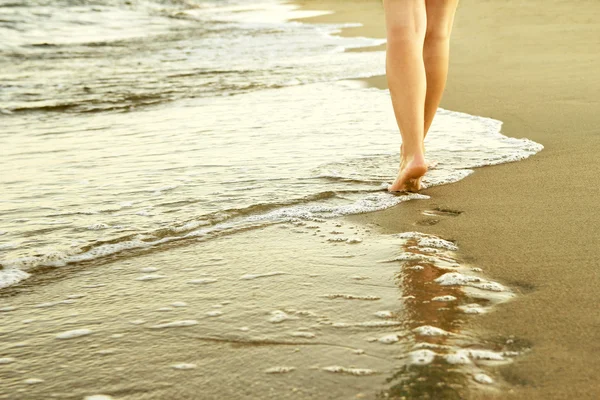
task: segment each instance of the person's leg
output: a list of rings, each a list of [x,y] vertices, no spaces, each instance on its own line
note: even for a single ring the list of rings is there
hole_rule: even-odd
[[[425,0],[427,19],[427,27],[423,50],[423,56],[426,74],[427,87],[424,116],[424,137],[427,135],[441,100],[447,80],[449,55],[449,41],[455,13],[459,0]]]
[[[388,187],[388,191],[412,191],[420,189],[419,179],[428,171],[425,163],[423,142],[424,134],[424,115],[426,91],[426,76],[423,58],[423,46],[427,25],[425,0],[384,0],[384,6],[386,21],[387,43],[386,73],[395,115],[402,139],[401,163],[398,178]]]

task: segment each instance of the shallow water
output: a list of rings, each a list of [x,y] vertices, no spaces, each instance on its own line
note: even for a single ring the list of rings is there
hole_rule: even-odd
[[[427,195],[387,193],[386,187],[396,176],[400,141],[387,91],[362,87],[354,78],[383,74],[384,52],[345,52],[350,48],[376,45],[380,40],[334,36],[340,25],[311,25],[287,20],[305,15],[278,1],[39,1],[0,3],[0,34],[10,39],[0,44],[0,319],[0,377],[3,382],[0,398],[79,398],[102,394],[116,398],[195,398],[199,386],[208,398],[234,398],[244,392],[248,398],[376,396],[460,396],[472,390],[496,390],[504,384],[489,365],[509,362],[522,350],[513,341],[489,342],[468,331],[467,320],[513,298],[513,291],[460,262],[455,244],[419,234],[381,235],[346,221],[342,216],[387,208]],[[473,173],[473,168],[527,158],[543,148],[530,140],[508,138],[500,133],[501,121],[440,109],[427,139],[428,158],[438,163],[423,180],[427,187],[455,182]]]
[[[0,353],[6,361],[0,368],[3,384],[0,398],[40,398],[45,393],[61,398],[78,398],[99,393],[122,399],[193,398],[201,387],[203,398],[308,398],[316,396],[325,399],[409,395],[418,398],[426,393],[448,399],[461,398],[474,391],[492,393],[504,384],[492,367],[509,363],[524,350],[512,339],[483,340],[467,329],[467,321],[514,297],[511,289],[486,278],[481,269],[459,262],[456,245],[433,236],[416,233],[380,235],[368,228],[341,220],[307,224],[287,223],[222,237],[194,245],[139,256],[132,260],[123,259],[92,268],[65,267],[65,275],[48,281],[29,279],[18,295],[7,299],[2,318]],[[41,380],[35,384],[26,383],[31,379]]]

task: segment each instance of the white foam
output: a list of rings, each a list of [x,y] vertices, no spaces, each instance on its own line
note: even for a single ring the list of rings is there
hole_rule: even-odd
[[[113,397],[109,396],[110,395],[97,394],[95,395],[93,395],[87,396],[83,399],[85,400],[113,400]]]
[[[140,272],[146,273],[150,273],[159,271],[159,268],[153,267],[145,267],[140,269]]]
[[[457,272],[450,272],[452,273],[447,273],[436,279],[435,278],[435,282],[441,285],[447,286],[460,285],[466,285],[475,287],[480,289],[498,292],[507,291],[507,289],[502,285],[498,283],[489,281],[485,279],[475,276],[462,274]]]
[[[454,296],[450,295],[445,295],[441,296],[437,296],[433,298],[432,297],[432,301],[446,302],[456,301],[458,299]]]
[[[296,369],[295,367],[283,366],[276,366],[266,369],[264,372],[268,374],[282,374],[291,372],[295,370]]]
[[[414,332],[419,335],[426,336],[448,336],[452,334],[440,328],[438,328],[433,326],[425,325],[413,329]]]
[[[419,349],[421,350],[416,350],[409,353],[408,358],[410,364],[417,365],[425,365],[431,363],[434,359],[437,354],[431,350],[425,349]]]
[[[171,305],[171,306],[180,308],[182,307],[186,307],[189,305],[185,302],[173,302]]]
[[[377,311],[375,314],[376,317],[383,318],[390,318],[394,315],[393,314],[391,311],[383,310],[381,311]]]
[[[358,300],[365,300],[369,301],[380,300],[380,297],[376,296],[350,295],[352,294],[328,294],[323,296],[330,299],[337,299]]]
[[[223,314],[223,312],[216,310],[212,311],[206,312],[206,315],[210,317],[215,317],[219,316]]]
[[[30,379],[25,379],[23,382],[26,384],[30,385],[37,384],[45,382],[45,380],[44,379],[36,378],[28,378]]]
[[[478,304],[472,303],[473,304],[468,304],[459,306],[458,308],[462,311],[467,314],[482,314],[486,312],[485,308]]]
[[[67,331],[57,334],[56,337],[58,339],[69,339],[76,338],[89,335],[93,333],[93,331],[89,329],[81,328],[83,329],[79,329]]]
[[[325,371],[335,373],[340,373],[352,375],[357,376],[366,376],[375,374],[376,372],[375,370],[362,368],[348,368],[340,366],[334,365],[335,366],[330,366],[322,368]]]
[[[0,365],[8,364],[12,363],[16,361],[16,359],[11,357],[3,357],[5,358],[0,358]]]
[[[446,361],[450,364],[454,364],[461,365],[470,364],[471,362],[470,358],[469,358],[468,354],[463,351],[458,351],[458,352],[445,355],[444,357]]]
[[[402,322],[398,321],[390,321],[386,320],[384,321],[368,321],[355,323],[351,323],[337,322],[332,324],[332,326],[337,328],[358,327],[380,327],[399,326],[403,324]]]
[[[308,338],[315,338],[316,336],[314,333],[310,332],[300,332],[296,331],[298,332],[291,332],[290,335],[295,337]]]
[[[381,337],[377,339],[380,343],[387,344],[391,344],[395,343],[399,341],[399,338],[397,334],[390,334]]]
[[[154,274],[147,274],[149,275],[144,275],[137,278],[135,279],[138,281],[149,281],[163,279],[167,278],[168,277],[164,275]]]
[[[187,370],[194,369],[198,366],[196,364],[190,363],[179,363],[177,364],[171,365],[171,368],[178,370]]]
[[[482,373],[478,373],[473,376],[474,380],[479,383],[486,384],[491,384],[494,382],[492,378],[487,375]]]
[[[21,281],[31,276],[27,273],[19,269],[13,268],[5,268],[0,270],[0,289],[16,284]]]
[[[281,275],[285,275],[286,273],[285,272],[275,271],[276,272],[271,272],[259,274],[247,274],[240,277],[240,280],[253,280],[259,278],[276,276]]]
[[[274,310],[276,311],[271,312],[271,317],[269,318],[269,322],[274,323],[280,323],[285,321],[288,320],[298,319],[299,318],[295,317],[289,315],[283,311],[279,310]]]

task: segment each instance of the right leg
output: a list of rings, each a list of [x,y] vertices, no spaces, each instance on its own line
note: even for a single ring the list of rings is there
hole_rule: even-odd
[[[427,23],[425,0],[384,0],[384,7],[386,19],[387,44],[386,73],[395,115],[402,138],[401,164],[398,176],[392,185],[388,187],[388,191],[412,191],[420,189],[420,179],[427,170],[424,157],[424,148],[423,143],[425,122],[424,117],[426,90],[426,76],[423,58],[423,46]]]
[[[423,54],[427,80],[427,89],[425,105],[425,120],[424,137],[426,136],[431,125],[441,100],[446,83],[448,73],[449,47],[450,36],[454,19],[455,13],[459,0],[425,0],[427,16],[427,29],[424,43]]]

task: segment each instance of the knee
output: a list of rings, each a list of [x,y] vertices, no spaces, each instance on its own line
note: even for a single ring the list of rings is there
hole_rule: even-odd
[[[442,26],[443,27],[436,26],[428,27],[425,34],[425,43],[430,43],[434,44],[441,43],[448,43],[450,39],[451,29],[450,27]]]
[[[388,45],[400,44],[413,43],[422,43],[424,39],[426,30],[425,28],[415,24],[405,24],[397,23],[387,27],[387,39]]]

